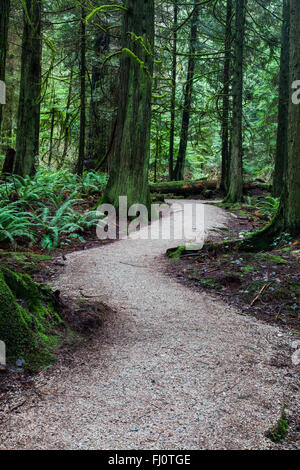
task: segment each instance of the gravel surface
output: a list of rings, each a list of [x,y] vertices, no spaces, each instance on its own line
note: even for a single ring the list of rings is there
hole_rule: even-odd
[[[204,293],[198,293],[166,277],[164,255],[166,249],[179,243],[166,240],[124,240],[102,247],[68,255],[66,269],[54,286],[68,296],[98,299],[112,307],[115,311],[106,322],[100,336],[88,346],[77,351],[73,367],[59,364],[43,375],[35,379],[39,397],[27,402],[15,413],[10,414],[1,432],[1,449],[266,449],[277,448],[265,435],[266,431],[278,421],[284,403],[288,404],[288,414],[299,404],[295,369],[291,360],[288,367],[279,367],[274,359],[280,350],[290,351],[291,337],[279,329],[239,314],[236,310]],[[226,222],[225,213],[216,207],[205,205],[205,217],[207,228]]]

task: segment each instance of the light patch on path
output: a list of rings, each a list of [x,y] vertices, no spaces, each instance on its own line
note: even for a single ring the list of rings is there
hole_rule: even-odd
[[[272,358],[280,346],[289,347],[290,337],[276,328],[239,314],[231,307],[205,293],[197,293],[169,278],[163,273],[164,261],[162,256],[171,244],[166,240],[125,240],[102,247],[68,255],[66,269],[54,286],[65,294],[75,297],[85,296],[101,300],[117,310],[107,322],[98,340],[76,353],[76,364],[70,370],[66,365],[56,366],[48,375],[46,385],[40,388],[44,398],[32,406],[28,404],[21,408],[19,414],[12,414],[2,433],[1,448],[20,449],[263,449],[275,447],[263,434],[279,419],[283,403],[296,400],[293,375],[289,369],[272,366]],[[206,223],[212,228],[225,222],[225,213],[216,207],[207,205],[206,210]]]

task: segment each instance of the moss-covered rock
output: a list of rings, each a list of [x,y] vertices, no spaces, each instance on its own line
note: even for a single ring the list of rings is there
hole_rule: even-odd
[[[167,255],[169,259],[178,260],[183,253],[185,253],[186,250],[184,246],[177,246],[179,247],[168,249],[167,251]]]
[[[59,316],[55,311],[57,304],[56,298],[51,289],[34,282],[29,275],[17,273],[7,268],[0,268],[0,339],[6,343],[8,360],[14,360],[19,357],[24,358],[27,367],[33,368],[50,363],[53,359],[52,351],[55,344],[57,344],[58,337],[54,329],[61,321]]]
[[[8,267],[13,270],[20,271],[24,273],[31,275],[39,270],[42,263],[48,262],[51,258],[50,256],[38,254],[27,252],[12,252],[8,251],[0,250],[0,265]]]

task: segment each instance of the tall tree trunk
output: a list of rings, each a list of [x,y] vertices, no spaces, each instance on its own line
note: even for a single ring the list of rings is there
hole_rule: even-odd
[[[91,94],[91,98],[89,112],[89,129],[87,145],[87,158],[92,164],[96,164],[96,162],[101,162],[101,167],[103,167],[106,158],[109,145],[111,130],[111,123],[112,119],[109,112],[107,112],[107,108],[109,105],[106,101],[106,97],[103,97],[102,89],[106,83],[110,84],[115,77],[110,74],[104,75],[102,71],[102,58],[108,53],[110,44],[110,37],[108,33],[100,29],[95,39],[94,50],[96,60],[92,67]],[[102,80],[102,88],[100,85]]]
[[[159,152],[159,131],[157,126],[156,131],[156,148],[155,152],[154,169],[154,183],[158,182],[157,181],[157,170],[158,166]]]
[[[223,94],[222,117],[222,165],[221,188],[227,192],[229,187],[230,156],[229,127],[230,98],[230,75],[231,51],[232,35],[231,31],[232,13],[232,0],[227,0],[226,24],[225,33],[225,56],[224,60],[223,83]]]
[[[294,91],[291,84],[299,80],[300,74],[300,6],[298,0],[290,0],[290,64],[289,91],[288,126],[288,144],[287,177],[283,185],[283,189],[281,196],[280,206],[276,214],[271,223],[259,231],[251,235],[239,244],[241,250],[250,250],[254,251],[267,249],[273,245],[274,241],[281,233],[286,232],[296,237],[300,235],[300,105],[293,102],[292,95]]]
[[[80,77],[81,89],[80,93],[81,95],[80,118],[80,127],[79,150],[78,159],[77,164],[76,171],[78,175],[82,175],[83,171],[83,164],[85,157],[85,150],[86,110],[86,22],[85,24],[86,14],[85,8],[86,7],[82,6],[81,23],[81,49],[80,72]]]
[[[196,50],[198,26],[199,8],[199,4],[195,3],[194,9],[191,20],[191,24],[190,45],[188,67],[187,79],[184,96],[184,107],[182,117],[182,121],[180,143],[178,155],[175,168],[173,175],[173,180],[183,180],[184,176],[184,172],[186,155],[190,117],[192,98],[194,72],[196,60],[195,56]]]
[[[70,136],[70,115],[69,111],[70,111],[72,95],[73,85],[73,63],[71,66],[69,82],[68,96],[67,100],[66,111],[66,115],[64,125],[64,144],[63,151],[58,168],[59,169],[61,168],[64,163],[65,159],[66,158],[68,149]]]
[[[40,106],[41,82],[41,55],[42,51],[41,32],[41,0],[26,0],[24,5],[26,9],[24,13],[24,25],[22,46],[21,67],[20,94],[19,99],[18,116],[16,142],[16,158],[15,173],[22,176],[33,174],[35,170],[35,159],[39,153]]]
[[[177,66],[177,37],[178,15],[178,9],[177,0],[174,0],[174,4],[173,6],[174,10],[173,35],[173,47],[172,70],[172,80],[171,103],[171,120],[170,131],[169,154],[169,178],[171,181],[173,177],[174,155],[174,145],[175,127],[176,109],[175,111],[176,99],[176,88]]]
[[[102,201],[113,204],[118,209],[120,196],[128,196],[128,206],[137,203],[149,205],[150,201],[150,195],[148,183],[148,174],[150,150],[151,97],[153,68],[154,24],[154,0],[125,0],[126,11],[123,18],[122,37],[122,44],[123,50],[121,60],[119,105],[114,145],[114,152],[112,166],[107,187]]]
[[[10,0],[1,0],[0,7],[0,80],[5,82],[6,59],[8,46],[8,32],[9,20],[10,4]],[[2,109],[3,105],[0,103],[0,129],[1,131],[2,117]]]
[[[278,198],[281,194],[285,176],[286,176],[288,153],[288,119],[289,97],[290,96],[289,89],[289,40],[290,18],[290,0],[283,0],[283,15],[282,36],[281,53],[280,68],[279,91],[278,116],[277,141],[276,150],[274,176],[273,183],[273,195]]]
[[[53,141],[54,133],[55,115],[55,111],[54,102],[51,111],[51,123],[50,134],[49,151],[48,164],[48,168],[50,168],[52,162],[53,152]]]
[[[231,153],[230,176],[229,186],[226,198],[226,201],[233,203],[238,202],[243,200],[243,179],[242,156],[242,109],[243,87],[243,59],[244,41],[246,10],[246,6],[247,0],[235,0],[235,30],[234,49],[233,72],[233,84],[232,88],[233,100],[232,133]]]
[[[300,235],[300,105],[295,105],[290,97],[289,106],[289,119],[288,142],[288,167],[287,190],[287,194],[285,212],[285,227],[287,231],[296,236]],[[290,90],[292,91],[292,84],[300,78],[300,5],[298,0],[290,0]]]

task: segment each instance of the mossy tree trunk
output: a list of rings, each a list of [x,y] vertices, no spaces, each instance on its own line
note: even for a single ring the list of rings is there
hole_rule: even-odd
[[[187,78],[184,95],[184,106],[182,116],[182,120],[180,142],[178,155],[175,168],[173,172],[172,179],[176,181],[183,180],[184,178],[184,174],[186,155],[191,110],[193,86],[194,74],[196,59],[195,55],[196,51],[198,28],[199,8],[199,4],[195,2],[194,10],[192,15],[191,22],[190,44],[189,55]]]
[[[234,46],[233,69],[233,83],[232,87],[233,101],[232,132],[231,157],[230,170],[230,178],[226,202],[236,203],[243,200],[243,179],[242,156],[242,109],[243,87],[243,66],[244,44],[245,25],[246,13],[246,6],[247,0],[235,0],[235,31]]]
[[[289,64],[290,56],[289,51],[290,17],[290,0],[283,0],[283,15],[282,36],[281,53],[280,68],[279,91],[278,114],[277,143],[276,147],[275,164],[273,183],[273,195],[276,197],[280,197],[286,175],[288,155],[288,113],[290,93],[289,92]]]
[[[10,4],[10,0],[1,0],[0,5],[0,80],[5,82],[6,60],[8,45],[8,32],[9,20]],[[3,105],[0,103],[0,129],[1,131]]]
[[[20,91],[18,113],[16,143],[16,156],[15,173],[21,176],[32,175],[35,170],[35,159],[39,153],[40,108],[41,90],[41,54],[42,50],[41,33],[41,1],[37,0],[26,0],[24,4],[25,9],[24,14],[24,24],[22,46]]]
[[[150,196],[148,182],[148,173],[150,149],[151,96],[153,68],[154,24],[154,0],[126,0],[124,4],[126,11],[123,18],[122,37],[122,44],[123,50],[121,58],[119,105],[114,145],[113,161],[109,179],[102,202],[111,203],[118,209],[120,196],[128,196],[128,206],[137,203],[144,204],[148,206],[150,202]]]
[[[222,190],[228,191],[230,176],[229,177],[230,167],[230,138],[229,140],[230,133],[229,128],[230,100],[230,82],[231,72],[230,74],[232,35],[231,29],[232,17],[232,0],[227,0],[226,16],[225,39],[225,52],[223,76],[223,93],[222,116],[222,163],[221,186]]]

